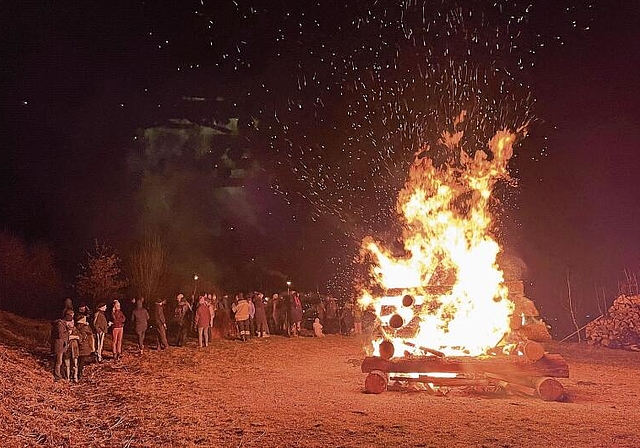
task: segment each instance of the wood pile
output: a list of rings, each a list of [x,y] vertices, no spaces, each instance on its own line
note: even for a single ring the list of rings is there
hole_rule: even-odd
[[[365,380],[365,392],[378,394],[388,390],[401,390],[402,384],[417,383],[424,385],[424,390],[435,392],[442,388],[461,387],[470,387],[477,391],[492,392],[501,391],[507,393],[538,397],[546,401],[561,401],[564,397],[564,386],[555,378],[566,378],[570,375],[568,365],[559,354],[544,353],[542,346],[536,342],[529,341],[521,355],[469,357],[448,357],[432,356],[406,357],[387,359],[380,357],[368,357],[363,360],[361,367],[362,372],[368,374]]]
[[[593,345],[597,345],[617,349],[624,349],[636,351],[640,351],[640,295],[620,295],[613,303],[605,315],[589,323],[585,328],[585,332],[589,343]]]

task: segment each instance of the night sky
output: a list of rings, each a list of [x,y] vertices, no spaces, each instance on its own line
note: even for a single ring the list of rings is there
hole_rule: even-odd
[[[2,2],[0,86],[0,225],[30,241],[50,243],[67,283],[73,281],[80,259],[96,238],[126,253],[149,225],[160,227],[184,276],[203,270],[219,283],[228,272],[250,272],[257,268],[309,290],[332,288],[352,274],[351,259],[362,237],[371,233],[387,238],[393,233],[394,203],[416,148],[432,141],[464,107],[481,143],[500,126],[516,126],[530,120],[529,137],[520,144],[510,168],[519,186],[501,188],[499,237],[508,254],[526,264],[527,293],[561,334],[565,327],[562,306],[568,272],[580,301],[582,322],[595,312],[595,289],[604,287],[612,301],[624,269],[637,273],[640,262],[640,184],[638,180],[640,129],[640,10],[632,1],[496,1],[379,2],[263,2],[207,0],[180,2],[180,7],[157,1],[71,5],[58,2]],[[146,153],[142,130],[169,124],[169,119],[186,119],[198,124],[224,123],[231,117],[239,118],[239,137],[228,144],[239,154],[250,153],[255,174],[235,184],[221,171],[217,155]],[[150,213],[154,191],[168,202]]]

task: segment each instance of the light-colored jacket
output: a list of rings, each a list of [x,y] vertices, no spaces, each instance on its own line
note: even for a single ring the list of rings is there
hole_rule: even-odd
[[[250,312],[249,303],[246,299],[242,299],[238,301],[238,303],[233,305],[232,308],[235,314],[235,321],[243,321],[249,319]]]

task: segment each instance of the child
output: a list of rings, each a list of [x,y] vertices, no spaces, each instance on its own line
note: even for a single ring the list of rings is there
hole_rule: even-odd
[[[324,337],[323,330],[323,326],[320,322],[320,318],[315,318],[313,325],[314,336],[317,337]]]

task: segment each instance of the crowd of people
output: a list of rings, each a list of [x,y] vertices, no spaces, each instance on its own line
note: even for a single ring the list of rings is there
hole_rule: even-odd
[[[170,347],[168,335],[172,336],[177,347],[185,347],[190,333],[197,336],[199,348],[207,347],[213,337],[233,338],[245,342],[253,338],[265,338],[274,335],[296,337],[301,335],[323,337],[326,333],[355,334],[362,333],[362,309],[351,301],[341,304],[333,296],[322,297],[316,296],[312,302],[295,291],[268,296],[256,291],[250,293],[237,292],[234,297],[225,294],[219,298],[216,294],[204,293],[189,300],[181,293],[176,295],[171,314],[167,311],[168,301],[164,299],[153,300],[147,309],[144,298],[132,299],[130,313],[123,311],[121,301],[114,299],[109,310],[104,302],[97,303],[93,311],[84,303],[75,310],[71,299],[66,299],[61,318],[52,322],[51,339],[51,349],[55,356],[54,378],[78,382],[86,365],[93,362],[103,363],[105,337],[110,331],[112,359],[117,363],[122,357],[122,347],[125,325],[129,326],[136,335],[139,353],[143,355],[148,331],[153,331],[157,350],[164,350]]]

